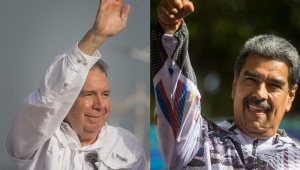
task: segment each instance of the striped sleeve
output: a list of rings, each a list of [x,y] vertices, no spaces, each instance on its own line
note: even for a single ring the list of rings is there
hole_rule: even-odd
[[[201,141],[201,122],[202,122],[200,101],[201,97],[197,87],[196,77],[190,62],[188,52],[188,29],[183,21],[178,31],[172,36],[166,36],[161,29],[157,22],[151,33],[151,69],[153,77],[154,88],[156,100],[155,116],[156,133],[161,154],[168,169],[180,169],[190,162],[202,144]]]

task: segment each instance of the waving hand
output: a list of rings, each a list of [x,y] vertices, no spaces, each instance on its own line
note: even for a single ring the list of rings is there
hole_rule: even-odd
[[[92,28],[91,28],[78,44],[80,50],[84,53],[88,55],[92,55],[95,50],[109,37],[114,36],[120,32],[125,28],[128,15],[130,10],[130,6],[127,4],[122,7],[124,0],[100,0],[100,4],[95,21]]]

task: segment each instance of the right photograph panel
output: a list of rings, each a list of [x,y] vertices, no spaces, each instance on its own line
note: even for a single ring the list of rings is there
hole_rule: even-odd
[[[150,139],[151,149],[150,153],[151,169],[156,170],[174,169],[213,170],[240,169],[259,169],[263,170],[290,169],[300,169],[300,125],[298,121],[300,117],[300,93],[298,89],[300,74],[300,61],[299,57],[300,43],[300,0],[290,0],[274,2],[269,1],[261,2],[234,0],[227,1],[211,0],[196,1],[180,0],[151,0],[151,33],[150,37],[151,75],[151,122]]]

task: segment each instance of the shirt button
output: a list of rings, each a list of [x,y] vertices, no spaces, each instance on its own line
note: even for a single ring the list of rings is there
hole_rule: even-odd
[[[79,59],[77,59],[77,63],[81,63],[81,60]]]
[[[84,63],[84,66],[87,66],[87,63]]]
[[[79,150],[78,153],[81,154],[81,152],[83,151]]]
[[[66,87],[70,84],[66,83],[65,82],[64,87]]]

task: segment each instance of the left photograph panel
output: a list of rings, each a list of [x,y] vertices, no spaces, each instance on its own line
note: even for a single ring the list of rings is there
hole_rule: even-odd
[[[150,36],[150,1],[144,0],[97,0],[81,1],[77,0],[29,1],[16,0],[2,3],[0,19],[1,23],[0,42],[1,55],[0,70],[0,95],[0,103],[2,119],[0,119],[0,144],[5,147],[0,147],[0,169],[18,170],[61,169],[96,170],[117,169],[129,169],[136,170],[149,169],[150,147]]]

